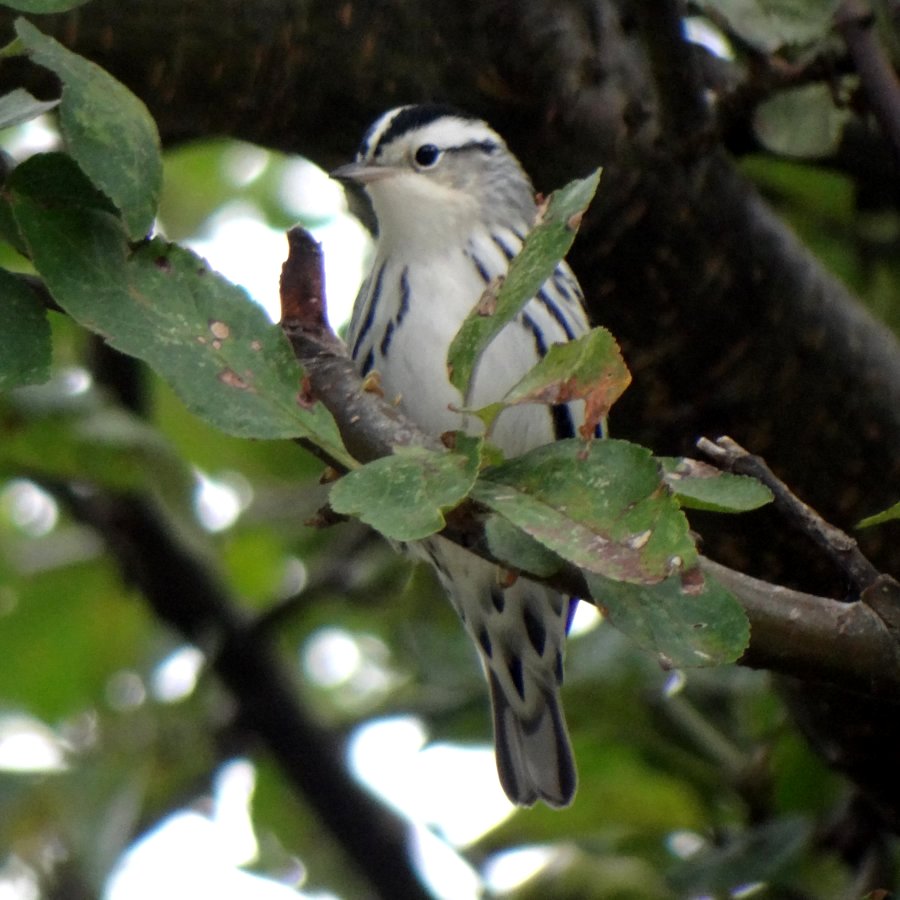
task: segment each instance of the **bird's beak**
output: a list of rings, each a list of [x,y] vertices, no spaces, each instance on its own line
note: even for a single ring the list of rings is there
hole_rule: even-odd
[[[389,166],[381,166],[354,162],[339,167],[330,173],[330,177],[336,180],[364,185],[396,175],[399,169]]]

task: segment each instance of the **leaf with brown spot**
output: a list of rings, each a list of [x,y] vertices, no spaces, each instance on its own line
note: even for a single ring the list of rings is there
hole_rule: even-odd
[[[496,313],[498,293],[502,285],[504,280],[502,276],[498,276],[491,280],[483,292],[476,305],[475,310],[476,314],[483,317],[492,316]]]
[[[656,584],[636,584],[613,580],[594,573],[584,573],[592,595],[601,604],[610,623],[627,635],[643,648],[656,654],[667,668],[700,667],[719,665],[735,661],[745,650],[749,642],[749,626],[746,615],[737,600],[717,582],[695,567],[685,572],[674,575]]]
[[[592,437],[608,415],[610,409],[630,383],[631,377],[614,337],[604,328],[594,328],[586,334],[570,342],[552,346],[546,355],[504,398],[504,405],[539,403],[551,405],[578,400],[585,400],[585,416],[580,431],[585,440]]]
[[[302,373],[285,334],[245,292],[210,270],[195,254],[157,238],[132,247],[122,222],[71,159],[60,154],[43,154],[30,158],[15,169],[6,186],[11,209],[36,268],[53,297],[74,320],[98,334],[118,350],[145,361],[168,382],[190,410],[214,426],[233,435],[263,439],[308,438],[345,466],[356,465],[343,444],[333,418],[319,402],[304,408],[297,401]]]
[[[230,329],[227,323],[217,320],[211,320],[209,323],[209,330],[217,340],[226,340],[230,335]]]
[[[219,380],[228,386],[240,390],[254,391],[252,385],[233,370],[229,368],[224,368],[219,375]]]
[[[696,563],[697,552],[690,535],[686,518],[661,481],[659,469],[648,450],[632,443],[612,440],[596,441],[587,445],[575,438],[540,447],[512,460],[485,470],[472,491],[472,497],[555,553],[587,571],[601,574],[613,579],[645,584],[658,582]]]

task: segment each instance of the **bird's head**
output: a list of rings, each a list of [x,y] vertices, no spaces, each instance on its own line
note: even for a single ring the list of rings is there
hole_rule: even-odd
[[[354,162],[332,171],[333,178],[363,185],[372,201],[382,240],[407,240],[431,232],[445,241],[457,233],[470,233],[474,221],[528,228],[533,220],[535,209],[533,190],[529,179],[500,136],[484,122],[443,105],[416,105],[399,107],[383,114],[367,131]]]

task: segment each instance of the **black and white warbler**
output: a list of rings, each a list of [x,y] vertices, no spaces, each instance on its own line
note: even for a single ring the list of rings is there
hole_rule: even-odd
[[[563,262],[513,322],[506,326],[482,354],[465,403],[448,379],[446,356],[451,341],[489,283],[505,272],[535,220],[537,210],[532,183],[498,134],[483,122],[442,105],[397,107],[381,116],[367,131],[355,161],[334,171],[334,177],[366,186],[379,225],[374,266],[357,297],[348,334],[348,343],[361,375],[377,369],[385,394],[425,430],[436,435],[457,428],[475,433],[481,422],[457,411],[460,407],[478,408],[499,400],[554,344],[574,339],[588,329],[581,291],[569,267]],[[556,808],[571,803],[576,787],[575,767],[559,698],[564,644],[572,600],[524,578],[505,584],[497,567],[436,536],[412,548],[431,563],[480,654],[492,697],[497,766],[502,786],[513,803],[529,806],[539,799]],[[510,457],[552,440],[573,436],[582,416],[576,407],[561,404],[553,407],[534,405],[506,408],[496,422],[491,439]]]

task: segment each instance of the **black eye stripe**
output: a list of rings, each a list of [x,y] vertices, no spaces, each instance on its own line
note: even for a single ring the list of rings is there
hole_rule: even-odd
[[[454,154],[480,152],[490,156],[499,149],[499,145],[494,142],[485,140],[486,141],[471,141],[458,146],[440,148],[436,145],[428,143],[421,145],[415,150],[413,157],[416,164],[423,168],[429,168],[435,165],[443,154]]]
[[[480,151],[490,156],[499,149],[499,145],[491,141],[486,140],[484,141],[473,141],[454,147],[446,148],[445,152],[452,153],[461,153],[475,151]]]

